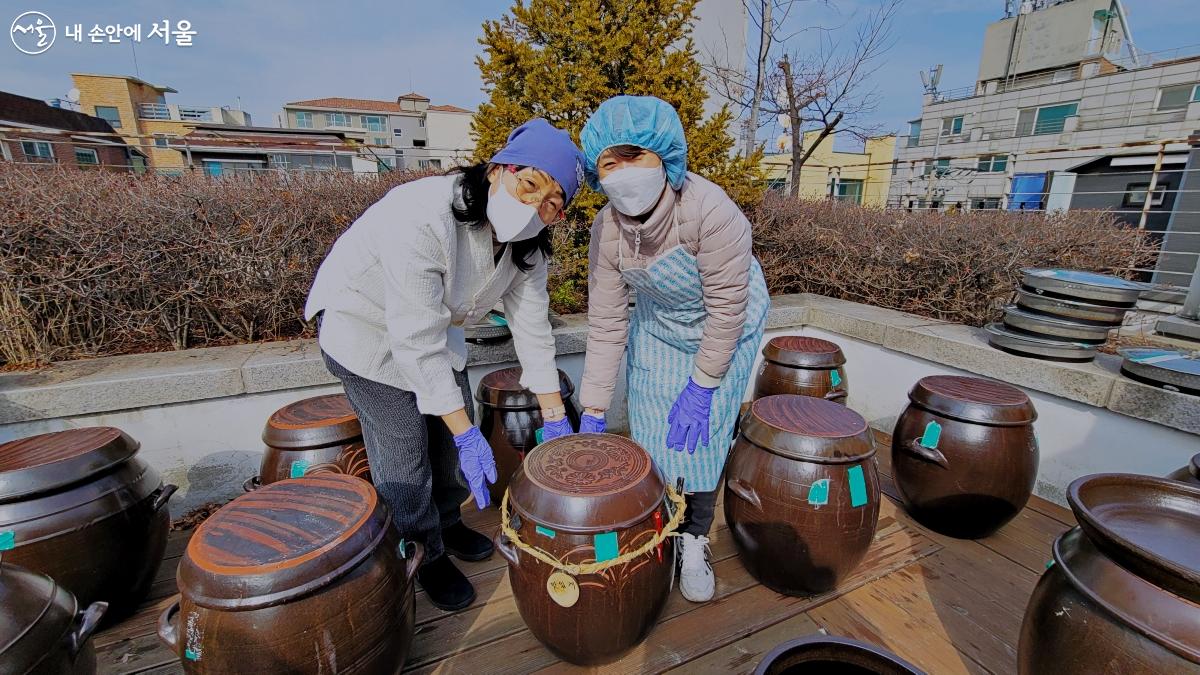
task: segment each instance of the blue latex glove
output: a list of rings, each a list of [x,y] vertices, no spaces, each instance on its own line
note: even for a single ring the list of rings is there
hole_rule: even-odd
[[[586,413],[581,416],[579,433],[606,433],[606,420],[603,415],[595,416]]]
[[[465,432],[453,438],[458,449],[460,466],[479,509],[487,507],[491,501],[487,487],[487,483],[495,483],[497,479],[497,470],[492,449],[477,427],[472,426]]]
[[[712,398],[716,389],[702,387],[689,378],[688,384],[678,397],[668,416],[669,427],[666,440],[668,447],[680,452],[685,448],[693,455],[699,443],[705,446],[709,445],[709,421]]]
[[[574,432],[568,418],[565,416],[559,420],[549,421],[545,421],[543,428],[543,442],[556,438],[573,434]]]

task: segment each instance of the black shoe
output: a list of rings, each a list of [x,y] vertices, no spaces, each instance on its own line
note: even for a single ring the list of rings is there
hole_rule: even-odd
[[[458,611],[470,605],[476,597],[476,592],[469,580],[453,563],[448,556],[444,555],[437,559],[421,566],[417,573],[417,580],[426,592],[429,599],[434,606],[445,611]]]
[[[441,533],[443,544],[446,552],[464,561],[480,561],[488,558],[492,555],[494,548],[492,541],[484,535],[467,527],[461,521],[451,526],[444,528]]]

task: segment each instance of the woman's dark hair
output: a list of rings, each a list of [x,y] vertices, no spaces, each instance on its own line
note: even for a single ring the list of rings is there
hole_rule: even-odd
[[[630,160],[637,159],[643,153],[647,151],[645,149],[635,145],[625,144],[613,146],[607,149],[616,157],[623,160]]]
[[[446,175],[460,174],[459,184],[462,206],[456,201],[452,206],[452,214],[460,222],[476,228],[484,226],[487,221],[486,208],[489,195],[490,184],[487,176],[491,163],[484,162],[470,166],[453,168]],[[534,252],[540,251],[545,258],[549,259],[553,252],[549,227],[545,227],[535,238],[507,244],[514,264],[522,271],[529,272],[535,265],[528,260]]]

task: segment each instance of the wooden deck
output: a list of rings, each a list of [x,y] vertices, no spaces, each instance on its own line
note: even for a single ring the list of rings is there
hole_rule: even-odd
[[[877,536],[870,552],[856,573],[834,592],[810,598],[785,597],[755,583],[739,563],[720,508],[711,536],[712,559],[717,578],[716,599],[703,605],[686,602],[675,589],[661,619],[647,641],[621,660],[602,669],[603,673],[726,673],[751,671],[764,653],[782,641],[820,631],[867,641],[891,650],[932,674],[1015,673],[1017,640],[1026,601],[1050,557],[1050,543],[1075,523],[1068,510],[1035,497],[1021,514],[997,534],[979,541],[961,541],[933,533],[912,521],[899,506],[890,475],[888,437],[879,434],[879,460],[884,493]],[[503,559],[496,554],[488,561],[460,564],[476,586],[479,599],[466,610],[451,614],[435,609],[420,592],[417,596],[417,629],[406,672],[520,673],[581,671],[557,660],[528,632],[514,604]],[[135,616],[95,636],[101,673],[182,673],[171,654],[159,644],[153,623],[175,590],[175,571],[190,532],[174,533],[149,600]],[[498,529],[496,508],[481,512],[471,509],[465,517],[469,525],[490,533]]]

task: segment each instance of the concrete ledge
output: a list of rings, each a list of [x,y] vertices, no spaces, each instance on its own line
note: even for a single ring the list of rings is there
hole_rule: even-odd
[[[315,339],[115,357],[59,363],[38,372],[0,374],[0,424],[71,417],[218,398],[324,386],[338,383],[325,368]],[[1196,397],[1147,386],[1119,375],[1119,358],[1101,354],[1094,363],[1074,364],[1027,359],[990,348],[983,330],[882,308],[807,294],[774,297],[766,328],[773,331],[810,326],[936,363],[1194,434],[1200,434],[1200,401]],[[554,333],[558,355],[582,355],[586,347],[587,324],[585,315],[557,316]],[[485,367],[517,361],[511,341],[487,345],[469,345],[468,365]]]

